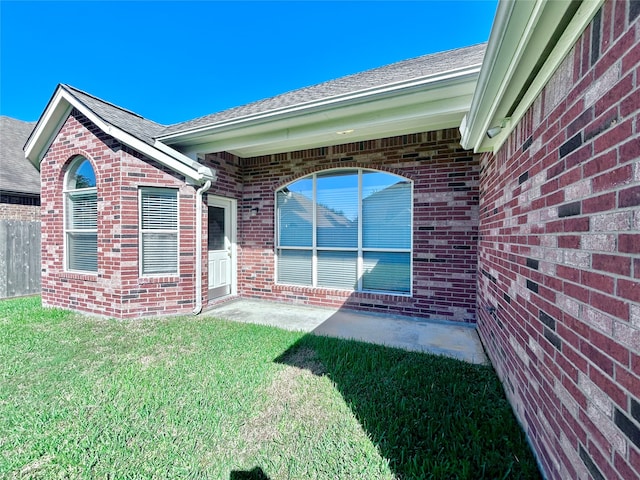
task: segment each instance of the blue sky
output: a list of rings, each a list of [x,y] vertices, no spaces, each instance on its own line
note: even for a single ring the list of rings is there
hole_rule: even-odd
[[[426,54],[487,41],[497,5],[497,1],[480,1],[307,2],[125,1],[17,2],[0,0],[0,114],[28,121],[37,121],[58,83],[66,83],[163,124],[180,122],[346,75]]]

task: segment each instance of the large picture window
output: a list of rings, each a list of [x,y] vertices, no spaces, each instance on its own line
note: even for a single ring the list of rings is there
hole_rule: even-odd
[[[412,183],[406,179],[389,173],[360,169],[348,169],[317,173],[294,182],[276,192],[276,227],[277,281],[281,283],[362,291],[387,292],[407,294],[411,292],[412,212]]]
[[[142,187],[139,194],[140,208],[140,247],[141,275],[165,275],[178,273],[178,190],[169,188]]]
[[[95,173],[89,160],[83,157],[78,157],[72,162],[66,175],[64,193],[65,203],[65,256],[66,270],[87,273],[97,273],[97,193]]]

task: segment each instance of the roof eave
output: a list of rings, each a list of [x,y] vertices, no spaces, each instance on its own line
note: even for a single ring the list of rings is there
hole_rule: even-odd
[[[18,189],[5,188],[0,186],[0,193],[4,194],[36,198],[40,196],[39,187],[37,191],[32,190]]]
[[[200,151],[204,148],[216,148],[240,154],[249,152],[238,145],[251,132],[261,131],[259,138],[254,138],[255,145],[250,148],[251,155],[273,153],[284,148],[296,149],[311,146],[314,135],[321,131],[330,131],[335,135],[338,130],[369,128],[373,122],[380,124],[388,123],[384,115],[393,116],[393,121],[401,123],[417,116],[418,105],[413,104],[406,111],[405,119],[399,108],[393,108],[409,98],[427,97],[431,92],[445,92],[443,96],[438,96],[437,110],[434,115],[441,114],[448,109],[446,103],[450,103],[450,110],[455,113],[455,122],[449,116],[441,128],[455,127],[469,107],[481,65],[477,64],[431,76],[360,91],[272,110],[158,137],[160,141],[185,151]],[[361,131],[359,136],[336,138],[333,143],[361,140],[371,136]],[[299,130],[300,135],[306,135],[311,143],[295,140],[289,127]],[[277,139],[284,134],[292,138],[288,144]],[[360,123],[354,126],[354,115],[357,110]],[[269,147],[273,140],[280,146]],[[424,108],[424,115],[428,117],[429,113]],[[219,138],[229,138],[229,143]]]
[[[548,0],[537,0],[530,2],[501,0],[498,6],[485,57],[469,112],[460,126],[462,147],[476,152],[497,151],[542,90],[602,4],[605,0],[586,0],[582,2],[547,57],[543,58],[544,47],[549,41],[549,35],[557,29],[570,9],[571,3]],[[532,66],[544,62],[531,84],[526,84]],[[498,134],[489,137],[486,131],[497,126]],[[507,117],[504,112],[513,112]]]

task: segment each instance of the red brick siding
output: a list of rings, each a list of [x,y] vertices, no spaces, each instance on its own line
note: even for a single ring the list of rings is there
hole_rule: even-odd
[[[227,153],[207,155],[203,162],[216,169],[219,177],[208,193],[238,199],[238,247],[239,267],[238,290],[240,295],[303,303],[350,307],[373,311],[475,322],[475,273],[477,236],[478,158],[460,149],[457,130],[451,130],[377,140],[249,159],[240,159]],[[62,128],[42,162],[43,206],[43,301],[45,305],[57,306],[124,318],[153,314],[185,313],[193,307],[195,230],[195,189],[156,163],[125,147],[98,129],[78,112],[73,112]],[[414,180],[414,295],[410,298],[401,296],[359,293],[322,289],[278,286],[274,278],[274,236],[273,213],[275,190],[286,183],[306,174],[333,167],[364,167],[393,172]],[[98,275],[83,275],[64,272],[63,183],[65,170],[76,155],[82,155],[93,161],[98,189]],[[179,276],[162,278],[140,278],[138,270],[138,187],[147,185],[180,188],[180,259]],[[206,293],[207,265],[203,261],[203,297]],[[204,237],[206,241],[206,207],[203,215]],[[253,206],[260,208],[258,216],[250,216]],[[201,253],[206,259],[206,244],[204,240]]]
[[[623,1],[607,1],[537,100],[496,155],[487,154],[482,157],[478,282],[479,332],[517,414],[532,443],[544,471],[549,478],[588,478],[627,479],[640,477],[640,265],[640,25],[638,7]],[[497,307],[493,314],[485,307]]]
[[[41,163],[42,198],[42,297],[44,305],[62,307],[122,318],[154,314],[187,313],[194,305],[194,255],[195,241],[194,188],[185,184],[183,179],[120,144],[115,140],[101,131],[75,110],[65,123]],[[96,176],[98,200],[98,275],[84,275],[64,272],[63,189],[64,174],[70,162],[76,155],[83,155],[92,162]],[[179,275],[160,278],[140,278],[139,273],[138,234],[138,189],[140,185],[179,188],[180,229]]]
[[[207,162],[218,170],[219,179],[210,192],[240,198],[238,209],[238,238],[239,254],[238,291],[241,296],[318,305],[342,306],[370,311],[471,322],[475,322],[475,310],[478,180],[478,158],[461,149],[457,129],[381,139],[246,159],[232,158],[228,155],[207,155]],[[327,168],[362,167],[388,171],[405,177],[414,181],[414,272],[412,297],[351,292],[329,289],[277,285],[274,276],[274,202],[276,189],[298,178]],[[256,216],[250,216],[253,207],[260,209]]]

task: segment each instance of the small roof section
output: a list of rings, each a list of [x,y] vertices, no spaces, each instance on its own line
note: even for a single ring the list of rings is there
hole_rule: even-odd
[[[167,127],[156,139],[185,153],[192,154],[226,151],[244,157],[283,152],[459,126],[464,114],[468,112],[487,44],[471,46],[422,56],[289,92],[281,95]]]
[[[25,156],[23,147],[35,125],[35,122],[26,122],[5,116],[0,116],[0,191],[24,194],[40,194],[40,177],[39,172]]]
[[[277,96],[189,121],[168,126],[162,125],[68,85],[59,85],[25,145],[26,157],[37,166],[73,108],[78,109],[103,131],[129,146],[199,183],[215,179],[215,173],[194,160],[198,154],[225,151],[244,157],[268,154],[459,126],[464,114],[468,112],[487,44],[481,44],[422,56],[300,89]]]
[[[486,47],[486,43],[426,55],[380,67],[296,90],[238,107],[169,126],[159,137],[165,137],[180,132],[184,132],[197,128],[288,107],[304,105],[315,101],[328,99],[387,86],[389,87],[410,81],[481,64]]]
[[[73,87],[59,84],[24,147],[26,157],[35,165],[39,165],[63,123],[74,107],[104,132],[126,145],[146,155],[173,170],[183,175],[192,182],[201,184],[209,180],[215,180],[215,172],[180,152],[156,140],[155,135],[165,127],[132,112],[100,99]]]
[[[148,144],[153,145],[155,141],[155,137],[166,129],[167,127],[147,119],[138,114],[101,99],[81,90],[66,84],[61,84],[61,88],[65,89],[97,115],[105,121],[133,135]]]

